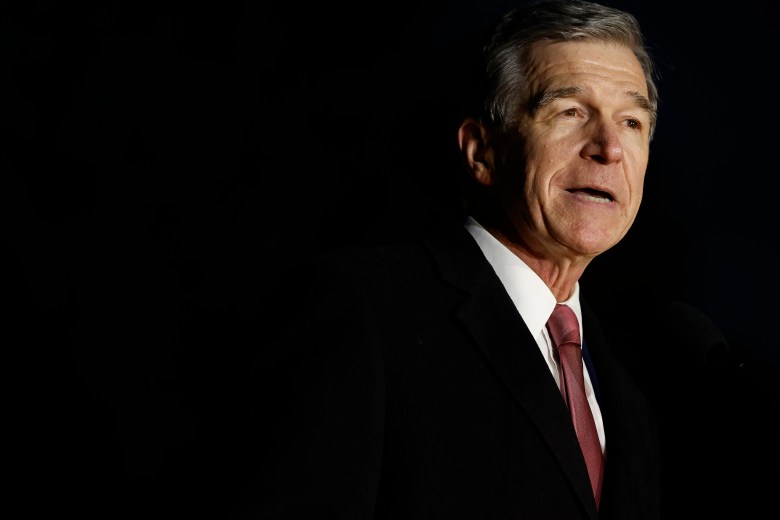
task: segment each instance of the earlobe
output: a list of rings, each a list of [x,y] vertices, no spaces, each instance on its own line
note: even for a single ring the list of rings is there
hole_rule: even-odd
[[[473,178],[482,185],[491,185],[493,182],[493,156],[492,149],[488,144],[488,132],[483,124],[472,118],[467,118],[461,124],[458,130],[458,142],[461,153],[468,171]]]

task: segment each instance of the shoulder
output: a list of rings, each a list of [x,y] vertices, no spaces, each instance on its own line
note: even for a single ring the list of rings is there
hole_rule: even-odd
[[[446,220],[430,226],[406,239],[378,245],[357,245],[335,248],[319,252],[305,261],[305,266],[319,276],[328,276],[341,275],[365,282],[392,283],[398,280],[407,280],[411,282],[418,283],[438,274],[447,264],[469,265],[482,255],[478,247],[461,222],[454,220]]]

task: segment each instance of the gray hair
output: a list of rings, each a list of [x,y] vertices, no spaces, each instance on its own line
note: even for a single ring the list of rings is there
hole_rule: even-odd
[[[592,40],[621,44],[631,49],[637,58],[644,72],[648,90],[651,115],[650,137],[652,138],[656,125],[656,114],[658,106],[658,92],[654,81],[655,67],[647,48],[637,19],[631,14],[621,10],[582,0],[551,0],[516,8],[505,15],[494,28],[486,44],[482,49],[480,64],[483,83],[478,88],[479,117],[485,123],[502,132],[510,131],[516,125],[521,103],[528,101],[528,75],[529,52],[533,43],[540,41],[573,41]]]

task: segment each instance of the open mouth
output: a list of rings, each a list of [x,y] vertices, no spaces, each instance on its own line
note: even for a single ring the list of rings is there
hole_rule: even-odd
[[[597,202],[613,202],[613,197],[607,192],[590,188],[578,188],[568,190],[570,193],[577,194],[584,196],[590,200]]]

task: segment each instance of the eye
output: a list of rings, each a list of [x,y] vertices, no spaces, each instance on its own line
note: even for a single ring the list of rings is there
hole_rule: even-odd
[[[642,122],[636,119],[627,119],[625,123],[630,128],[637,130],[641,130],[642,126]]]
[[[567,117],[576,117],[578,114],[578,110],[575,108],[570,108],[565,110],[560,114]]]

